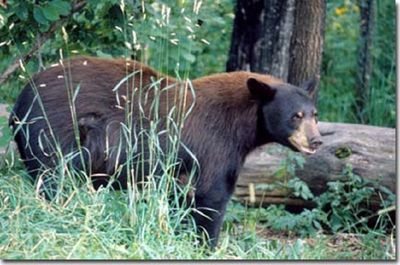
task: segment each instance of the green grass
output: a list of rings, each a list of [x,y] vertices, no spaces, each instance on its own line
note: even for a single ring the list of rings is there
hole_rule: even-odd
[[[19,176],[2,176],[1,207],[0,258],[5,259],[234,259],[238,258],[243,259],[394,259],[394,240],[389,236],[371,233],[360,235],[353,235],[349,239],[344,236],[332,236],[319,234],[315,237],[302,238],[294,236],[266,233],[267,229],[252,218],[248,218],[245,214],[257,214],[257,209],[244,209],[239,204],[231,203],[228,213],[236,207],[244,211],[237,222],[229,221],[225,222],[220,244],[214,253],[207,253],[207,249],[195,244],[194,235],[188,231],[177,235],[166,233],[155,224],[147,223],[132,223],[130,210],[127,206],[126,193],[106,190],[91,192],[81,189],[79,195],[74,195],[67,205],[47,202],[35,196],[34,188]]]
[[[388,236],[371,233],[364,235],[357,235],[349,241],[346,237],[324,235],[320,234],[315,237],[303,238],[288,236],[275,237],[271,234],[263,235],[265,228],[257,226],[254,220],[238,220],[242,223],[226,222],[220,245],[213,254],[207,253],[207,249],[195,246],[194,236],[188,232],[178,235],[167,235],[162,231],[144,225],[138,233],[138,225],[132,225],[129,220],[129,211],[126,206],[126,199],[120,196],[103,191],[90,195],[84,194],[89,198],[84,206],[73,199],[69,207],[40,201],[32,195],[17,199],[2,195],[2,199],[10,198],[1,207],[1,221],[2,225],[0,255],[2,259],[185,259],[339,259],[394,259],[394,241]],[[15,179],[13,184],[23,184]],[[231,208],[236,205],[232,203]]]
[[[212,252],[197,243],[197,237],[190,222],[179,223],[180,218],[185,216],[184,212],[171,209],[160,197],[151,197],[146,202],[142,201],[135,205],[130,204],[129,191],[114,191],[110,188],[103,188],[96,191],[92,189],[90,183],[84,183],[79,186],[74,180],[65,181],[65,190],[71,190],[57,200],[49,201],[38,196],[37,187],[29,181],[21,164],[11,156],[7,156],[7,165],[2,167],[0,181],[0,255],[1,259],[266,259],[270,260],[285,259],[293,260],[306,259],[346,259],[350,260],[381,259],[395,259],[395,244],[394,233],[385,233],[378,229],[370,229],[362,233],[326,233],[322,229],[314,233],[303,232],[304,226],[278,227],[276,224],[288,219],[295,220],[300,224],[305,223],[308,219],[287,212],[281,207],[257,208],[247,207],[233,200],[229,205],[218,247]]]

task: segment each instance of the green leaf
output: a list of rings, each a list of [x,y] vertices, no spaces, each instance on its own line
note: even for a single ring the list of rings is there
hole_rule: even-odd
[[[46,19],[50,21],[57,21],[59,18],[60,14],[56,7],[50,4],[49,4],[42,7],[43,14]]]
[[[196,57],[192,54],[191,53],[186,51],[182,51],[181,54],[183,58],[184,59],[189,62],[192,63],[196,60]]]
[[[311,221],[313,222],[314,227],[318,229],[319,230],[323,229],[322,228],[321,224],[319,224],[321,223],[316,220]]]
[[[330,221],[331,227],[334,230],[332,231],[336,231],[338,230],[342,227],[343,227],[341,220],[336,214],[333,214]]]
[[[389,195],[393,194],[393,192],[386,187],[384,186],[379,186],[379,189],[383,192]]]
[[[279,179],[283,179],[287,174],[286,168],[282,167],[279,167],[277,171],[274,174],[275,177]]]
[[[69,2],[61,0],[55,0],[51,2],[48,4],[58,11],[59,15],[66,16],[70,14],[71,9],[71,5]]]
[[[39,6],[35,6],[33,12],[34,19],[40,24],[44,24],[42,25],[48,24],[48,22],[43,13],[43,11],[41,7]]]
[[[15,7],[15,13],[19,19],[24,20],[22,21],[26,21],[28,18],[28,10],[27,5],[22,4],[22,5],[20,4]]]
[[[47,32],[50,28],[50,24],[48,22],[45,24],[40,24],[39,27],[40,32]]]
[[[99,2],[96,0],[87,0],[88,3],[92,5],[95,5]]]

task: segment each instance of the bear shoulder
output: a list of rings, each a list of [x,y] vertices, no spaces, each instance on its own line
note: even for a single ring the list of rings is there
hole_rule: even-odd
[[[221,97],[229,97],[233,100],[236,99],[240,101],[248,98],[249,91],[247,87],[247,80],[250,78],[255,78],[265,83],[272,85],[276,85],[283,84],[284,81],[275,77],[269,75],[254,73],[243,71],[234,71],[236,72],[221,73],[203,77],[193,80],[193,84],[197,92],[201,94],[205,94],[208,96],[212,95],[214,99]]]

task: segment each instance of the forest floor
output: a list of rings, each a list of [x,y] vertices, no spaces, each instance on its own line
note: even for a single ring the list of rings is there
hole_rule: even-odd
[[[259,235],[267,240],[277,240],[283,245],[293,245],[300,240],[305,245],[312,249],[322,248],[324,253],[323,257],[331,257],[334,259],[347,259],[354,260],[363,259],[363,255],[365,252],[376,251],[375,246],[370,246],[365,243],[365,239],[363,235],[351,233],[321,234],[319,234],[315,237],[308,237],[304,238],[294,234],[289,234],[285,232],[274,231],[270,229],[261,229]],[[380,249],[382,250],[388,246],[391,254],[395,256],[396,250],[396,239],[390,235],[385,236],[387,237],[381,237],[376,243],[380,244]]]

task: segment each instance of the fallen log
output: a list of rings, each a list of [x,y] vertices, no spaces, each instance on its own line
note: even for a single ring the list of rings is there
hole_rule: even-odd
[[[352,172],[365,180],[369,180],[388,189],[394,193],[396,189],[395,138],[395,129],[363,125],[336,123],[320,122],[319,127],[323,141],[323,145],[315,154],[305,157],[305,162],[303,168],[298,167],[294,174],[307,184],[314,195],[319,195],[328,189],[327,182],[347,179],[343,173],[348,165],[352,165]],[[290,208],[312,208],[316,204],[312,201],[294,197],[290,189],[283,187],[279,187],[272,190],[265,189],[266,184],[272,184],[278,181],[282,182],[282,177],[277,174],[288,154],[288,149],[275,144],[268,144],[257,149],[248,156],[240,174],[234,195],[234,199],[246,204],[264,207],[273,204],[284,204]],[[371,209],[378,209],[381,202],[378,192],[370,202]],[[285,176],[286,181],[294,176]]]

